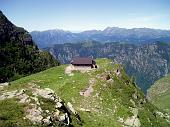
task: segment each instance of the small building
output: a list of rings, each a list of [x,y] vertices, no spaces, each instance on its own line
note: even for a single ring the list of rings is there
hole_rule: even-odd
[[[96,62],[91,58],[73,58],[71,62],[71,63],[73,66],[84,67],[88,67],[95,68],[93,67],[97,68]]]

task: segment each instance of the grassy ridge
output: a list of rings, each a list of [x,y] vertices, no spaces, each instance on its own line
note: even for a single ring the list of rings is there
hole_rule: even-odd
[[[69,65],[64,65],[57,67],[52,68],[39,73],[28,76],[11,82],[11,85],[4,89],[8,91],[13,90],[20,89],[28,87],[28,84],[32,82],[44,88],[48,87],[54,90],[66,103],[71,102],[76,110],[77,110],[82,120],[83,127],[100,127],[104,126],[111,127],[121,127],[125,123],[119,122],[122,118],[125,122],[125,120],[133,115],[132,110],[130,109],[134,108],[138,109],[138,117],[142,125],[148,126],[154,125],[154,127],[163,127],[168,125],[164,119],[153,115],[156,110],[157,110],[154,106],[147,102],[145,100],[143,93],[136,86],[136,85],[132,79],[128,77],[121,66],[117,64],[113,64],[111,60],[105,59],[98,59],[96,60],[98,68],[85,73],[80,73],[82,72],[75,71],[72,76],[65,74],[65,68]],[[86,97],[80,95],[80,92],[85,91],[91,84],[93,88],[93,91],[90,96]],[[80,126],[73,117],[72,120],[72,125],[76,126]],[[116,75],[116,71],[119,69],[121,71],[121,75]],[[88,112],[82,111],[81,108],[91,110]],[[106,80],[108,74],[111,80],[110,81]],[[151,121],[149,123],[148,119]],[[135,93],[135,97],[133,97]]]

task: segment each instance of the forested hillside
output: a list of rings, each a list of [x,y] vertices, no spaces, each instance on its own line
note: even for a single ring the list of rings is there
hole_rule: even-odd
[[[33,41],[31,36],[24,28],[18,27],[14,25],[6,18],[4,14],[0,11],[0,82],[10,81],[21,77],[26,75],[44,70],[50,67],[55,66],[59,64],[59,62],[54,59],[52,55],[51,56],[48,52],[42,51],[40,51],[37,46]]]

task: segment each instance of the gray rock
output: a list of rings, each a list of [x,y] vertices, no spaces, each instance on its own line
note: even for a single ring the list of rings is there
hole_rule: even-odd
[[[42,115],[42,109],[40,107],[36,108],[38,107],[34,104],[32,104],[32,108],[28,108],[26,111],[26,113],[27,113],[25,117],[30,120],[33,124],[42,124],[43,115],[42,117],[41,113]]]
[[[77,114],[77,113],[73,107],[73,106],[69,101],[67,104],[68,109],[75,115]]]
[[[10,84],[7,82],[3,83],[0,83],[0,86],[8,86]]]
[[[49,116],[47,118],[42,120],[43,124],[47,126],[51,124],[52,123],[50,119],[52,118]]]
[[[53,114],[53,119],[55,120],[59,120],[60,111],[58,110],[56,110]]]
[[[63,124],[69,125],[70,123],[69,118],[67,113],[65,113],[59,116],[59,121],[65,123]]]
[[[47,99],[54,100],[55,100],[55,96],[56,96],[53,90],[49,89],[50,88],[41,89],[35,88],[33,94],[36,96],[40,96]]]
[[[79,110],[81,111],[90,112],[92,112],[88,109],[80,108]]]
[[[25,93],[26,90],[22,89],[20,91],[16,93],[16,96],[18,96]]]
[[[23,103],[29,103],[31,101],[28,95],[26,94],[22,94],[17,97],[21,100],[18,102]]]
[[[62,103],[58,102],[57,102],[55,106],[56,109],[61,108],[63,106]]]
[[[17,90],[15,90],[13,91],[7,92],[2,94],[2,96],[1,94],[2,98],[6,99],[6,98],[10,99],[8,98],[12,98],[16,96]],[[1,98],[1,97],[0,96],[0,98]]]
[[[49,110],[45,110],[46,113],[50,113],[50,111]]]
[[[37,97],[29,97],[33,100],[34,100],[37,105],[40,105],[40,103]]]
[[[141,126],[140,121],[139,119],[134,116],[128,118],[127,119],[124,123],[129,126],[136,127],[140,127]]]

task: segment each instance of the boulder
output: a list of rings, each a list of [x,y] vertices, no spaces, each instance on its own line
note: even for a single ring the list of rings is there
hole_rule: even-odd
[[[141,125],[140,121],[138,117],[138,109],[136,108],[131,108],[132,112],[134,116],[128,117],[124,123],[129,126],[136,127],[140,127]]]
[[[56,110],[53,114],[53,119],[55,120],[59,120],[60,111],[58,110]]]
[[[57,102],[55,106],[56,109],[60,108],[64,105],[62,103],[58,102]]]
[[[3,83],[0,83],[0,87],[8,86],[10,84],[7,82]]]
[[[51,121],[51,117],[49,115],[48,117],[42,120],[43,124],[47,126],[51,124],[52,122]]]
[[[73,106],[69,101],[67,104],[68,109],[75,115],[77,114],[77,113],[73,107]]]
[[[33,92],[33,95],[38,96],[40,96],[47,99],[54,100],[55,100],[55,95],[54,91],[48,88],[42,89],[35,88]]]
[[[26,94],[22,94],[17,97],[21,100],[18,102],[23,103],[29,103],[31,101],[28,95]]]
[[[0,100],[2,100],[12,98],[16,96],[17,92],[17,90],[13,90],[15,91],[12,91],[4,93],[0,96]]]
[[[22,89],[15,95],[19,95],[24,94],[27,90],[26,89]]]
[[[26,118],[30,120],[33,124],[42,124],[43,115],[42,117],[41,113],[42,115],[42,110],[39,106],[38,109],[36,105],[32,104],[32,108],[28,108],[26,111],[27,115],[26,113]]]
[[[65,125],[69,125],[70,123],[69,117],[67,113],[65,113],[59,116],[59,121],[64,123]]]
[[[80,108],[79,110],[81,111],[90,112],[90,110],[88,109]]]

